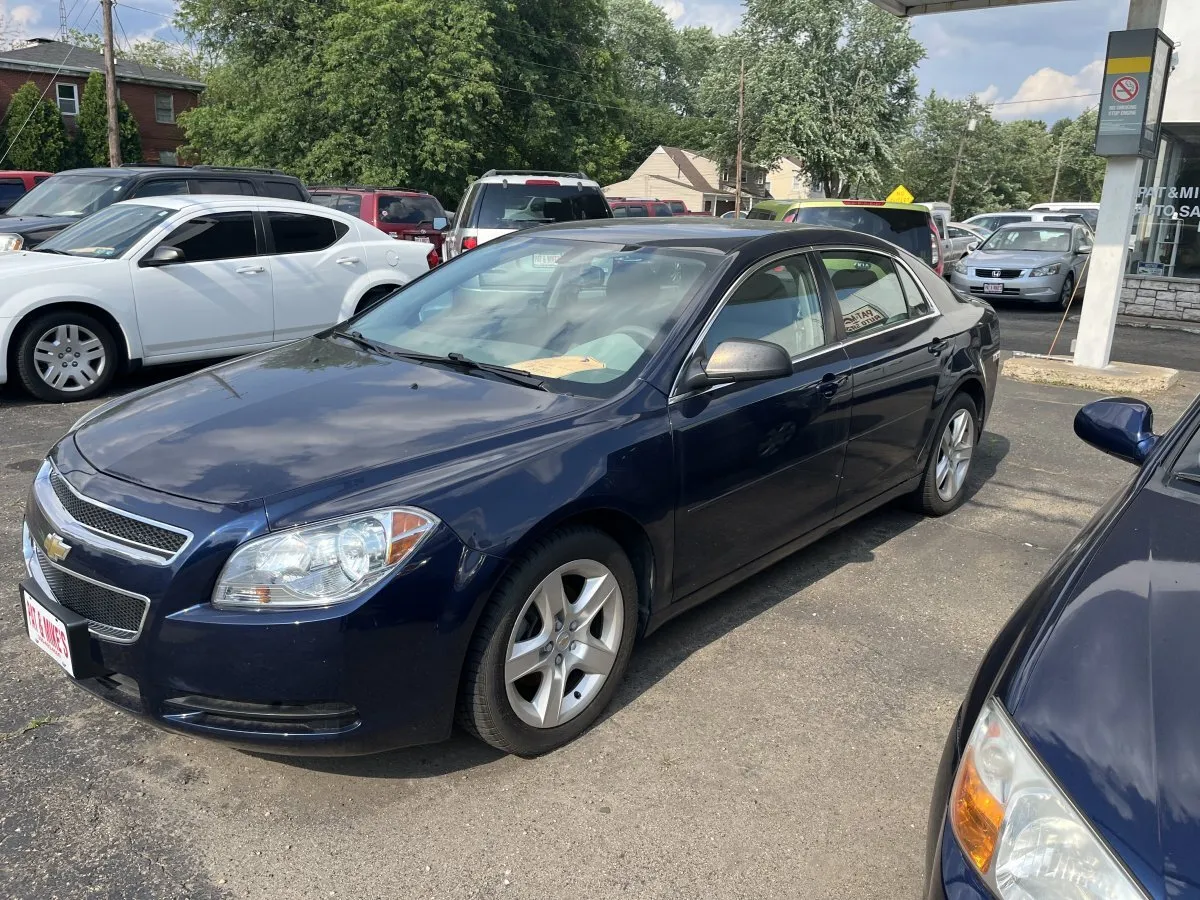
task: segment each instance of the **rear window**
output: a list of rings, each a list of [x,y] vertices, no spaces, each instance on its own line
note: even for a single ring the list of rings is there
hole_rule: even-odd
[[[794,221],[801,224],[843,228],[881,238],[899,246],[922,259],[927,263],[932,263],[932,251],[930,221],[930,214],[915,210],[852,206],[832,207],[802,207]]]
[[[771,210],[759,208],[755,208],[750,211],[746,217],[746,218],[754,220],[773,220],[775,217],[775,213]]]
[[[471,226],[487,229],[516,229],[551,223],[610,218],[611,214],[605,199],[597,188],[556,185],[537,185],[487,183],[481,186]]]
[[[614,217],[645,217],[648,215],[645,205],[632,205],[614,206],[612,212]]]
[[[687,211],[685,203],[682,201],[672,201],[668,203],[673,214],[678,215],[685,215]]]
[[[380,193],[378,197],[379,223],[397,225],[398,224],[417,225],[432,222],[435,218],[443,216],[444,212],[439,202],[431,196],[408,196]]]

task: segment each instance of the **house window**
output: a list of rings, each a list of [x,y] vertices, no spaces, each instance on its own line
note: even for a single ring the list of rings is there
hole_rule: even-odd
[[[177,165],[177,155],[175,151],[168,151],[164,150],[159,152],[159,164],[165,166],[173,166]]]
[[[173,104],[173,95],[169,93],[155,93],[155,119],[157,123],[164,124],[175,124],[175,116]]]
[[[76,85],[64,83],[56,83],[56,94],[57,104],[61,114],[65,116],[76,116],[78,112],[78,89]]]

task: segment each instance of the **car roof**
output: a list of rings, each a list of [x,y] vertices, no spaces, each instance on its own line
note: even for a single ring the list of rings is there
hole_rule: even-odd
[[[251,205],[255,208],[268,207],[279,210],[311,213],[318,210],[321,214],[335,214],[349,221],[357,221],[356,218],[332,209],[307,202],[277,198],[236,194],[192,194],[190,195],[168,195],[129,199],[113,205],[118,206],[138,205],[153,206],[180,211],[192,209],[204,209],[216,206],[244,206]]]
[[[766,241],[788,235],[796,235],[794,245],[797,249],[821,244],[854,245],[895,253],[895,246],[879,238],[845,229],[816,226],[805,226],[768,220],[726,219],[715,217],[664,217],[651,220],[635,218],[598,219],[559,223],[538,228],[535,232],[517,232],[528,236],[539,235],[561,239],[657,247],[687,247],[716,250],[725,253],[735,252],[759,240]]]
[[[898,209],[915,211],[927,214],[931,213],[930,208],[926,205],[914,203],[902,203],[887,201],[856,200],[850,199],[794,199],[792,200],[768,200],[755,204],[755,208],[761,208],[780,211],[798,208],[836,208],[841,207],[859,209]]]
[[[296,180],[294,176],[275,171],[250,169],[178,166],[146,166],[130,165],[118,167],[87,167],[62,170],[56,175],[98,175],[129,178],[150,174],[159,174],[165,177],[234,178],[266,178]]]
[[[1068,230],[1077,227],[1081,227],[1081,223],[1066,221],[1041,221],[1039,222],[1017,222],[1004,225],[999,230]]]
[[[52,173],[40,170],[0,170],[0,177],[23,176],[36,176],[51,175]]]
[[[578,186],[599,188],[598,182],[578,174],[567,174],[551,172],[541,173],[526,172],[516,173],[508,173],[500,172],[493,174],[486,174],[477,179],[477,183],[492,184],[510,183],[515,184],[526,184],[530,181],[555,181],[564,186]]]
[[[308,188],[310,194],[325,193],[337,193],[360,194],[383,193],[395,194],[404,196],[425,197],[432,196],[427,192],[409,188],[359,185],[315,185]]]

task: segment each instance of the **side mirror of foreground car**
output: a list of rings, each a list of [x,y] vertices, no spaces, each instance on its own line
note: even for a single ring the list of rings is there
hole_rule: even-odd
[[[1137,465],[1144,461],[1160,437],[1153,433],[1153,410],[1145,401],[1119,397],[1099,400],[1086,405],[1079,410],[1074,421],[1074,429],[1077,436],[1090,445],[1112,456]]]
[[[732,339],[721,342],[706,362],[699,356],[689,364],[683,385],[686,391],[698,390],[714,384],[770,379],[789,376],[793,371],[791,359],[786,349],[777,344],[765,341],[745,339]]]
[[[142,267],[156,267],[185,262],[184,253],[176,247],[168,246],[158,246],[148,257],[143,257],[139,264]]]

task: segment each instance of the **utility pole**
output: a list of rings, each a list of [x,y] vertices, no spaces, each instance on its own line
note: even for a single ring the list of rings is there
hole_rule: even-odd
[[[977,125],[977,121],[974,117],[967,122],[967,127],[961,138],[960,143],[953,168],[949,190],[948,204],[951,208],[951,214],[953,217],[953,203],[957,182],[959,167],[963,156],[968,135],[974,131]]]
[[[742,163],[743,145],[744,90],[744,58],[740,61],[738,114],[737,129],[737,147],[735,173],[735,220],[740,218],[742,201],[741,196]]]
[[[110,165],[116,167],[121,165],[120,141],[119,132],[113,27],[113,0],[100,0],[103,13],[103,33],[107,120],[107,134]]]
[[[1066,139],[1066,131],[1064,128],[1064,133],[1060,143],[1055,172],[1051,191],[1050,202],[1055,202],[1057,191],[1064,154]]]

